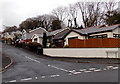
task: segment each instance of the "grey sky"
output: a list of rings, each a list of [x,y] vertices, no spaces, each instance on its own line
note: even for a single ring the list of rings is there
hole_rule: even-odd
[[[48,14],[55,8],[57,8],[59,6],[64,6],[80,1],[84,1],[82,0],[2,0],[2,1],[0,0],[0,12],[2,12],[0,16],[0,30],[2,30],[3,26],[3,25],[10,26],[16,25],[17,26],[23,21],[28,18],[38,16],[36,15]],[[86,0],[89,1],[97,1],[95,0]],[[105,0],[108,1],[110,0]],[[2,7],[1,5],[2,3]]]

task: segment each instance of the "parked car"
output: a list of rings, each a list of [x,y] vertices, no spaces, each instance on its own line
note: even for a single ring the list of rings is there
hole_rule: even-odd
[[[23,39],[17,39],[15,42],[15,47],[19,47],[20,45],[20,41]]]

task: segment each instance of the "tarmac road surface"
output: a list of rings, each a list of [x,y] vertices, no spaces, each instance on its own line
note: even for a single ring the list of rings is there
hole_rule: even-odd
[[[24,50],[24,49],[13,47],[15,46],[10,46],[3,44],[3,53],[4,53],[12,58],[14,62],[13,66],[10,67],[7,71],[2,74],[2,81],[6,83],[9,82],[118,82],[118,75],[119,71],[118,70],[119,68],[117,64],[105,64],[87,63],[80,63],[68,62],[56,60],[41,58],[42,56],[36,54],[32,52]],[[104,61],[103,59],[102,61]]]

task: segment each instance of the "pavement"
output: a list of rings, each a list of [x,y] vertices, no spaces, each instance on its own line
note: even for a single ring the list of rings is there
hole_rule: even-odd
[[[2,54],[2,69],[0,69],[0,72],[5,72],[11,65],[12,67],[13,62],[12,59],[4,54]]]
[[[4,45],[3,43],[3,53],[10,56],[13,60],[14,61],[14,65],[10,67],[7,71],[2,74],[2,81],[6,83],[15,82],[118,82],[119,64],[114,63],[108,64],[110,63],[95,63],[94,61],[98,62],[95,60],[97,59],[90,59],[88,60],[84,59],[80,59],[78,60],[85,61],[85,60],[90,62],[89,63],[85,62],[61,61],[61,59],[63,60],[63,58],[61,58],[60,60],[56,60],[59,58],[52,58],[41,55],[38,55],[34,53],[21,48],[17,48],[12,46]],[[102,62],[107,61],[103,59],[99,62],[104,61]],[[106,59],[108,60],[110,59]],[[110,60],[111,62],[111,59]]]

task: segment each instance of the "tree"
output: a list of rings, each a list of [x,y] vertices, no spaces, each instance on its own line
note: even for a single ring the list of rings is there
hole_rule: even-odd
[[[88,27],[95,26],[102,24],[102,19],[104,15],[102,14],[104,14],[103,11],[100,10],[102,10],[100,6],[102,6],[102,3],[98,2],[77,2],[76,4],[79,9],[81,13],[84,26],[84,27]]]
[[[46,48],[47,42],[47,38],[46,33],[43,33],[43,47]]]
[[[17,29],[17,27],[15,26],[10,26],[12,27],[8,26],[4,29],[3,33],[8,32],[16,31]]]
[[[107,11],[107,15],[110,16],[113,14],[115,5],[117,5],[115,4],[117,3],[112,0],[108,2],[105,2],[105,10]]]
[[[68,11],[67,7],[59,7],[55,9],[52,11],[52,14],[58,18],[59,20],[64,21],[66,18],[67,20],[68,15]]]
[[[32,30],[36,28],[41,27],[47,30],[48,32],[51,28],[51,26],[53,21],[58,19],[58,18],[52,15],[44,14],[46,15],[42,15],[35,17],[29,18],[22,22],[19,26],[21,29],[26,29],[27,30],[31,29]]]
[[[78,29],[83,29],[83,28],[82,24],[79,28],[78,26]]]
[[[112,16],[108,16],[106,19],[106,23],[107,25],[120,24],[120,13],[114,12]]]
[[[78,13],[76,5],[74,5],[70,4],[68,8],[68,14],[69,12],[68,21],[68,27],[70,23],[72,28],[73,23],[72,25],[72,21],[74,21],[74,27],[78,27],[77,20],[77,11]]]
[[[53,31],[54,30],[61,29],[61,21],[59,20],[54,20],[53,22],[52,20],[51,30]]]
[[[48,15],[46,14],[42,16],[43,25],[44,27],[47,31],[52,29],[51,26],[53,21],[58,19],[58,18],[52,15]]]

